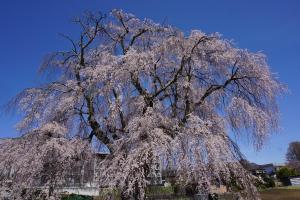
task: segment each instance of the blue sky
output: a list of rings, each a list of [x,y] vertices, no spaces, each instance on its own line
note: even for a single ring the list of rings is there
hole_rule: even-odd
[[[107,12],[114,8],[119,8],[143,18],[150,18],[158,22],[167,22],[187,32],[193,29],[199,29],[207,33],[218,32],[228,39],[233,39],[239,48],[246,48],[252,51],[262,51],[267,55],[272,71],[277,73],[281,81],[289,86],[290,93],[279,99],[281,114],[281,131],[272,135],[261,151],[255,152],[244,138],[240,143],[243,152],[250,160],[260,163],[274,162],[279,163],[284,162],[286,150],[290,141],[300,140],[300,32],[300,1],[296,0],[285,1],[281,0],[205,0],[187,0],[183,1],[175,0],[71,0],[50,0],[46,1],[36,0],[0,0],[0,105],[3,105],[24,88],[38,85],[41,81],[37,75],[37,70],[43,58],[47,53],[67,48],[68,43],[60,37],[58,33],[76,35],[76,27],[69,22],[71,18],[79,15],[86,10]],[[19,135],[14,127],[19,117],[15,115],[1,114],[0,119],[0,137],[6,137]]]

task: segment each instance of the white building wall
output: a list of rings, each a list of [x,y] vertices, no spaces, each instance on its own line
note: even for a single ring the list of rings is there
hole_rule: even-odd
[[[290,181],[292,186],[300,186],[300,177],[298,178],[291,178]]]

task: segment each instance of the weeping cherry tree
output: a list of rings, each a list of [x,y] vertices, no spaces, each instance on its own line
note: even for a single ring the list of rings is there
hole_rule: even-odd
[[[152,163],[160,162],[163,168],[172,167],[176,172],[177,179],[180,184],[196,183],[200,192],[208,192],[217,181],[228,186],[229,190],[234,188],[232,181],[246,199],[260,199],[251,181],[251,177],[240,163],[243,156],[228,134],[232,132],[240,137],[247,137],[258,150],[271,133],[278,129],[278,116],[277,97],[286,90],[270,70],[265,55],[238,48],[229,40],[222,38],[219,33],[207,34],[199,30],[193,30],[188,33],[169,25],[159,24],[147,19],[141,19],[120,10],[114,10],[107,15],[89,13],[73,21],[79,25],[81,32],[77,40],[65,35],[62,36],[70,42],[70,51],[60,51],[47,56],[40,70],[43,74],[52,74],[48,82],[37,87],[25,89],[13,99],[10,105],[16,105],[24,117],[17,127],[25,134],[20,138],[0,143],[0,170],[3,174],[8,167],[13,168],[17,175],[13,179],[13,185],[17,188],[25,187],[30,188],[35,185],[35,181],[51,164],[54,175],[49,178],[48,183],[63,184],[63,178],[74,159],[87,159],[96,151],[95,144],[110,154],[98,164],[98,184],[121,189],[123,199],[145,199],[145,189],[148,182],[147,177]],[[22,192],[15,192],[21,198]]]

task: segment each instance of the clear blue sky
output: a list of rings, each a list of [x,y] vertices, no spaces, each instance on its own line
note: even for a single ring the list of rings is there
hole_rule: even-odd
[[[274,162],[281,163],[285,161],[285,154],[289,141],[300,140],[300,26],[300,1],[296,0],[242,0],[208,0],[204,1],[198,0],[94,0],[0,0],[0,104],[6,104],[16,93],[27,87],[37,85],[40,81],[37,77],[37,70],[44,56],[50,52],[67,48],[68,43],[59,37],[58,33],[64,33],[76,35],[76,27],[69,22],[72,17],[77,16],[86,10],[107,12],[114,8],[119,8],[143,18],[147,17],[159,22],[165,21],[186,31],[193,29],[200,29],[205,32],[221,32],[225,38],[234,39],[237,45],[242,48],[246,48],[252,51],[262,51],[267,55],[269,63],[273,71],[278,73],[281,81],[288,85],[291,93],[280,99],[281,119],[281,132],[273,135],[260,152],[255,152],[245,140],[241,144],[242,150],[250,160],[260,163]],[[17,136],[18,134],[13,125],[18,121],[18,116],[8,116],[4,114],[0,116],[0,137]]]

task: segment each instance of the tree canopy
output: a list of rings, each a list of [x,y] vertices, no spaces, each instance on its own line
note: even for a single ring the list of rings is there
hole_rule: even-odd
[[[300,142],[296,141],[290,143],[286,154],[286,158],[289,166],[292,167],[298,171],[299,174],[300,170]]]
[[[77,18],[73,21],[80,26],[81,30],[78,41],[64,35],[71,45],[71,50],[55,52],[46,57],[40,71],[47,74],[52,73],[51,81],[37,87],[25,89],[10,103],[17,106],[24,116],[18,127],[29,134],[54,133],[53,148],[71,153],[67,158],[74,158],[72,140],[81,141],[75,154],[95,151],[96,143],[111,154],[99,164],[99,185],[103,184],[122,189],[124,198],[135,196],[139,199],[144,199],[144,190],[146,186],[149,167],[153,162],[161,162],[163,167],[172,166],[176,170],[178,178],[182,183],[197,182],[200,189],[207,192],[217,179],[225,184],[234,178],[250,199],[258,198],[250,176],[239,162],[242,156],[237,146],[230,138],[228,134],[231,129],[237,134],[249,137],[255,147],[260,148],[264,140],[278,127],[278,116],[277,97],[284,91],[284,87],[269,69],[265,55],[238,48],[229,40],[222,38],[219,33],[207,34],[199,30],[192,30],[189,34],[173,26],[156,23],[148,19],[141,19],[120,10],[114,10],[108,15],[88,13],[81,18]],[[39,148],[32,153],[21,154],[19,140],[15,140],[16,144],[0,145],[0,171],[7,167],[7,163],[18,169],[23,167],[12,161],[18,157],[21,161],[30,159],[32,168],[44,169],[38,156],[44,155],[48,148]],[[37,137],[37,142],[46,142],[45,138]],[[14,185],[22,184],[16,178]],[[64,177],[62,171],[57,179]],[[35,148],[35,143],[31,143],[30,148]],[[26,176],[30,181],[34,175]],[[26,173],[20,172],[20,177]],[[10,158],[7,154],[15,155]]]

